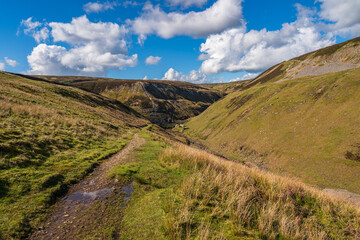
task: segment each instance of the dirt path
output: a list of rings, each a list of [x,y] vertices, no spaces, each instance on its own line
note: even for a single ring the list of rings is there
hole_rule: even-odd
[[[100,226],[111,218],[112,215],[117,214],[116,219],[121,218],[121,213],[117,212],[124,207],[124,202],[132,190],[132,185],[126,186],[122,183],[111,181],[107,176],[110,170],[117,165],[126,163],[133,154],[136,149],[146,142],[136,134],[125,148],[95,169],[90,175],[70,189],[68,194],[55,205],[54,211],[41,228],[32,235],[29,239],[80,239],[86,236],[86,232],[91,232],[95,227]],[[112,230],[112,236],[116,235],[116,230]],[[117,211],[116,213],[110,211]],[[109,219],[104,218],[109,217]]]

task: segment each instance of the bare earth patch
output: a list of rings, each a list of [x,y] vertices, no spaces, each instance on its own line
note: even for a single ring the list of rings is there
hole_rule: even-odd
[[[343,189],[323,189],[324,192],[331,196],[335,198],[340,199],[360,207],[360,195],[358,194],[353,193]]]
[[[133,138],[125,148],[95,169],[89,176],[71,188],[66,196],[59,201],[54,207],[54,211],[47,221],[29,239],[82,239],[89,233],[93,231],[95,226],[98,226],[112,217],[107,216],[117,214],[116,219],[121,218],[122,213],[117,211],[125,206],[123,201],[126,201],[129,186],[123,183],[111,181],[107,176],[110,170],[116,165],[123,164],[128,161],[135,149],[146,143],[144,139],[135,134]],[[115,225],[110,234],[115,238],[119,234]],[[119,208],[114,209],[114,205]]]

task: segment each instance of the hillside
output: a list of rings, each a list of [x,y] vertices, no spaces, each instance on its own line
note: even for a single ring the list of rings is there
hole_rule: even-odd
[[[128,140],[133,129],[146,126],[149,122],[141,117],[138,113],[117,101],[78,89],[37,80],[32,80],[8,73],[0,72],[0,239],[21,238],[27,235],[34,225],[36,226],[46,213],[50,205],[56,201],[57,197],[65,193],[70,185],[80,180],[92,170],[102,160],[122,149]]]
[[[120,102],[76,88],[39,80],[33,80],[12,74],[0,72],[0,164],[0,239],[187,239],[358,239],[360,235],[360,214],[354,205],[333,198],[317,190],[292,179],[281,177],[228,160],[178,142],[162,129],[146,120]]]
[[[360,163],[359,135],[360,131],[360,94],[360,68],[355,68],[343,71],[315,76],[310,76],[295,78],[288,81],[286,73],[290,72],[293,68],[286,69],[283,75],[275,75],[265,80],[261,76],[254,80],[257,84],[235,91],[211,106],[204,112],[187,123],[188,130],[187,134],[197,138],[209,147],[234,158],[248,160],[278,173],[295,176],[309,183],[318,185],[325,188],[337,188],[346,189],[353,192],[360,193],[360,182],[355,179],[359,179]],[[348,52],[347,47],[344,52],[339,48],[357,43],[359,38],[344,44],[320,50],[290,61],[306,61],[311,56],[320,55],[331,50],[338,49],[335,54],[340,55]],[[270,73],[271,69],[262,74]]]
[[[197,115],[204,111],[210,105],[225,95],[222,91],[208,89],[191,83],[175,81],[153,80],[127,80],[100,78],[82,77],[67,77],[45,76],[31,76],[38,78],[78,87],[85,90],[94,92],[110,98],[118,100],[147,117],[153,122],[159,124],[170,123],[179,120],[183,120]]]
[[[247,85],[252,79],[248,80],[245,80],[232,82],[224,83],[214,83],[202,84],[198,85],[201,86],[205,88],[217,90],[224,93],[228,94],[237,90],[241,89]]]
[[[313,52],[308,53],[293,59],[278,64],[265,71],[254,79],[248,82],[242,87],[246,88],[267,82],[285,81],[301,77],[310,76],[316,76],[328,73],[341,71],[354,68],[360,67],[360,37],[348,41],[330,46]]]

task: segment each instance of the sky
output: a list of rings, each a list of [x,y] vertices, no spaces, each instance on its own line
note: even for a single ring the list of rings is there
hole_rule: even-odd
[[[214,82],[227,82],[253,78],[268,68],[278,63],[317,49],[360,36],[360,0],[280,0],[276,1],[260,0],[133,0],[94,1],[84,0],[31,0],[6,0],[1,2],[0,15],[0,70],[28,74],[96,76],[127,79],[159,79],[187,81],[195,83]]]

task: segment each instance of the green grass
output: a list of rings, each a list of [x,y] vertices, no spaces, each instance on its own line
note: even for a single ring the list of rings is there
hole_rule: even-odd
[[[298,177],[309,183],[330,188],[342,188],[353,192],[360,193],[360,182],[356,181],[360,167],[360,162],[356,161],[359,150],[359,141],[357,137],[360,133],[359,124],[360,86],[358,78],[360,69],[354,69],[315,77],[307,77],[276,83],[268,83],[230,94],[223,99],[215,103],[200,115],[192,119],[186,124],[189,129],[185,133],[201,140],[205,145],[226,155],[236,155],[264,165],[273,171]],[[353,153],[351,158],[347,157],[347,152]]]
[[[142,134],[147,140],[146,145],[139,149],[134,162],[115,167],[109,176],[129,182],[133,182],[134,190],[132,197],[126,208],[120,230],[120,239],[357,239],[360,235],[359,221],[360,215],[356,209],[348,205],[325,196],[319,191],[291,179],[279,177],[265,172],[248,168],[238,163],[226,161],[203,151],[179,144],[171,147],[162,142],[151,139],[148,134]]]
[[[136,113],[120,103],[82,90],[24,78],[14,75],[0,72],[0,234],[1,238],[24,238],[46,217],[49,207],[55,202],[57,198],[65,193],[70,185],[79,181],[103,160],[122,149],[130,138],[131,131],[131,125],[136,126],[147,125],[146,121],[138,118]]]
[[[132,197],[125,211],[121,231],[121,239],[166,239],[164,230],[165,210],[165,200],[173,188],[176,188],[181,182],[186,173],[184,169],[178,168],[160,160],[159,156],[163,150],[169,147],[165,142],[153,140],[147,133],[143,132],[141,136],[147,140],[146,144],[138,149],[134,161],[123,165],[117,166],[110,172],[109,177],[121,179],[128,182],[133,182],[134,192]]]

